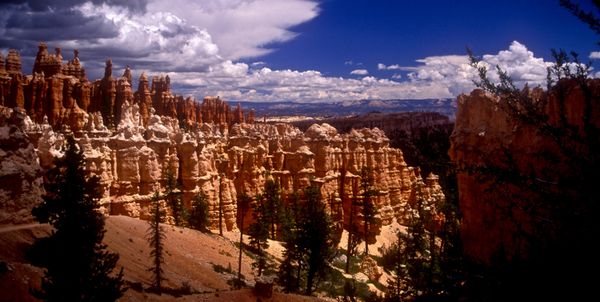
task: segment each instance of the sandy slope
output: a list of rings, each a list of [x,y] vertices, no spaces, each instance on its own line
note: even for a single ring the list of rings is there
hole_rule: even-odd
[[[148,226],[147,222],[124,216],[111,216],[106,219],[106,229],[105,240],[110,250],[120,253],[119,267],[124,267],[125,280],[134,286],[127,291],[121,301],[232,301],[241,302],[258,300],[249,289],[231,291],[227,281],[233,275],[217,273],[212,265],[217,265],[237,271],[238,250],[230,240],[213,234],[206,234],[193,230],[166,225],[163,226],[166,235],[164,272],[165,278],[164,286],[171,288],[179,288],[185,283],[198,293],[177,298],[166,294],[158,295],[146,292],[138,287],[148,288],[151,282],[151,274],[147,271],[151,263],[149,247],[145,239]],[[28,293],[29,287],[37,287],[43,271],[39,268],[31,266],[24,257],[24,252],[36,238],[47,236],[51,230],[49,226],[30,225],[20,227],[8,226],[4,227],[5,231],[0,232],[0,260],[8,263],[9,271],[0,276],[0,301],[34,301]],[[261,298],[262,301],[316,301],[316,298],[276,293],[269,299]],[[243,258],[242,273],[248,282],[253,284],[254,278],[250,264],[252,260],[244,254]],[[237,238],[235,232],[225,237]]]

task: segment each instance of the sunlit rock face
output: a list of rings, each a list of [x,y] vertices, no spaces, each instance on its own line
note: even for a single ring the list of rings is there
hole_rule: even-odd
[[[267,179],[271,178],[281,186],[283,200],[313,184],[318,185],[327,208],[339,229],[348,222],[351,198],[355,195],[361,199],[360,176],[363,169],[368,170],[377,194],[372,200],[378,210],[376,226],[387,225],[395,219],[404,223],[407,206],[414,202],[416,186],[425,197],[440,203],[444,198],[436,177],[432,175],[425,180],[421,178],[418,168],[407,167],[400,150],[389,147],[388,140],[378,128],[355,130],[347,134],[339,134],[332,126],[315,124],[304,133],[289,124],[235,124],[223,131],[220,125],[206,122],[184,130],[176,119],[151,112],[145,127],[138,104],[122,104],[120,124],[112,131],[101,125],[102,120],[98,115],[88,114],[88,122],[81,131],[73,132],[86,157],[86,169],[100,177],[103,209],[107,214],[121,214],[144,218],[148,217],[148,206],[154,192],[164,190],[166,169],[171,169],[177,179],[185,204],[189,206],[191,199],[202,192],[209,198],[213,223],[217,223],[219,199],[222,205],[225,225],[229,229],[236,229],[237,195],[243,192],[253,196],[262,192]],[[22,133],[34,158],[31,162],[39,162],[40,170],[50,168],[55,157],[60,156],[65,133],[54,130],[48,123],[30,124]],[[379,228],[372,228],[373,238]],[[353,223],[361,224],[359,216]]]
[[[597,102],[586,104],[583,92],[575,81],[562,81],[549,93],[537,88],[528,93],[538,104],[542,104],[542,111],[548,116],[547,125],[561,129],[572,128],[583,144],[576,143],[577,138],[565,140],[569,145],[559,145],[538,127],[517,120],[508,115],[505,100],[478,90],[458,97],[458,109],[455,128],[451,138],[452,147],[449,153],[458,168],[458,190],[462,217],[461,232],[464,249],[475,260],[489,263],[496,257],[512,258],[526,256],[530,241],[526,238],[540,222],[534,216],[547,215],[551,202],[538,193],[541,187],[548,188],[550,194],[558,193],[577,201],[579,192],[552,192],[552,184],[558,184],[566,177],[573,177],[575,163],[567,158],[561,148],[584,154],[589,146],[584,144],[586,140],[598,141],[597,133],[600,128],[600,108]],[[589,80],[591,100],[600,99],[600,80]],[[534,183],[516,184],[514,175],[524,175]],[[508,181],[501,178],[509,177]]]
[[[32,76],[22,76],[18,54],[12,50],[0,71],[0,108],[7,112],[16,107],[27,123],[26,127],[6,117],[3,123],[20,131],[23,142],[6,148],[2,145],[2,157],[14,148],[30,164],[37,164],[25,177],[32,188],[26,190],[41,196],[42,185],[38,173],[53,166],[53,159],[61,155],[65,135],[71,132],[84,152],[87,170],[100,177],[103,211],[107,214],[120,214],[144,218],[149,218],[149,204],[154,193],[164,191],[166,170],[170,169],[175,177],[186,207],[197,194],[205,194],[209,201],[213,226],[217,225],[219,207],[223,209],[224,226],[229,230],[237,228],[237,194],[244,193],[254,196],[261,193],[267,180],[272,179],[280,185],[284,202],[311,184],[319,186],[324,201],[339,234],[348,225],[352,196],[361,199],[360,174],[363,169],[369,173],[377,193],[373,200],[377,210],[375,226],[388,225],[395,219],[404,223],[407,208],[415,199],[415,188],[419,188],[420,195],[438,203],[445,199],[434,175],[422,180],[418,169],[407,166],[399,149],[391,148],[387,137],[378,129],[358,129],[344,135],[328,124],[314,125],[304,132],[288,124],[272,124],[254,123],[254,112],[245,113],[239,105],[234,108],[217,97],[206,97],[200,102],[173,94],[169,77],[153,76],[150,83],[144,72],[140,75],[136,91],[132,87],[132,71],[127,67],[119,78],[113,77],[112,62],[107,60],[103,79],[92,82],[88,81],[76,51],[72,60],[62,64],[62,54],[58,48],[54,54],[49,54],[44,43],[40,45]],[[370,237],[374,240],[379,228],[372,227]],[[250,224],[252,214],[248,213],[246,226]],[[359,214],[353,223],[362,224]]]
[[[120,121],[122,105],[126,103],[138,105],[141,124],[147,127],[152,108],[157,115],[177,119],[183,127],[189,127],[197,123],[213,123],[220,126],[222,131],[233,123],[253,122],[254,117],[253,111],[245,115],[239,105],[232,109],[227,103],[217,97],[207,97],[201,102],[175,94],[171,90],[170,76],[153,76],[150,83],[145,73],[141,74],[137,83],[137,90],[133,90],[134,81],[131,68],[126,67],[121,76],[113,76],[113,67],[111,59],[106,60],[104,78],[91,82],[86,77],[84,68],[78,57],[79,52],[75,49],[72,59],[65,62],[60,48],[56,48],[54,53],[49,53],[46,44],[40,43],[31,75],[26,75],[22,72],[21,59],[17,51],[11,49],[5,58],[0,52],[0,106],[23,108],[32,120],[37,123],[42,123],[45,119],[56,130],[67,126],[74,131],[81,131],[88,123],[88,113],[100,112],[106,126],[110,128],[116,127]]]

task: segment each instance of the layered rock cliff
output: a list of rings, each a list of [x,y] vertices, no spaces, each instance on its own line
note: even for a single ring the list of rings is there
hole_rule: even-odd
[[[112,78],[112,62],[107,61],[104,78],[92,83],[85,79],[85,73],[76,53],[73,60],[59,68],[62,58],[59,50],[53,55],[48,54],[45,45],[40,45],[33,76],[23,77],[16,66],[7,64],[3,76],[25,93],[16,93],[4,82],[0,83],[3,94],[1,105],[15,107],[27,122],[6,126],[21,130],[25,142],[14,147],[25,153],[20,159],[32,164],[39,163],[26,177],[39,189],[31,192],[39,199],[42,185],[38,180],[39,172],[52,166],[54,158],[60,155],[66,133],[74,135],[86,158],[86,169],[100,177],[103,211],[107,214],[120,214],[144,218],[149,217],[149,204],[154,191],[164,191],[167,168],[174,172],[185,204],[189,206],[192,198],[202,192],[208,197],[213,225],[217,224],[219,205],[221,200],[225,227],[230,230],[237,228],[237,195],[243,191],[251,196],[261,193],[268,178],[273,178],[282,187],[283,200],[311,184],[318,185],[339,233],[347,223],[352,194],[361,198],[362,193],[358,187],[360,171],[367,167],[377,192],[374,202],[377,209],[376,225],[387,225],[395,219],[403,223],[409,206],[418,194],[434,203],[441,203],[444,197],[435,175],[423,180],[417,168],[408,167],[399,149],[391,148],[385,134],[376,128],[355,130],[343,135],[328,124],[313,125],[304,132],[288,124],[254,124],[252,112],[245,115],[240,105],[233,109],[220,98],[207,97],[201,103],[171,94],[169,77],[154,77],[150,87],[145,73],[140,75],[137,91],[132,93],[130,69],[126,69],[121,78]],[[377,228],[372,228],[371,239],[377,232]]]
[[[140,74],[137,90],[133,90],[132,70],[128,66],[120,77],[113,77],[112,63],[110,59],[106,61],[105,72],[102,79],[91,82],[86,78],[85,70],[78,57],[79,52],[75,49],[72,60],[63,63],[61,48],[56,48],[53,54],[48,52],[46,44],[42,42],[39,46],[34,65],[32,75],[27,76],[22,73],[20,55],[16,50],[10,50],[5,61],[0,53],[0,106],[23,108],[34,122],[42,123],[46,117],[49,123],[55,130],[67,126],[73,131],[82,131],[89,121],[88,113],[100,112],[105,125],[111,129],[119,125],[122,105],[126,102],[139,105],[142,123],[146,127],[153,108],[157,115],[178,119],[182,127],[190,127],[194,124],[205,122],[218,124],[223,128],[239,122],[252,122],[254,118],[252,112],[245,115],[239,106],[234,109],[217,97],[206,97],[202,103],[189,97],[185,98],[172,92],[169,76],[153,76],[150,83],[145,73]]]
[[[137,104],[123,103],[120,122],[116,130],[110,131],[100,123],[100,115],[96,113],[82,131],[73,133],[84,152],[87,170],[100,176],[103,208],[106,214],[120,214],[144,218],[149,217],[148,207],[153,193],[164,189],[166,168],[175,171],[186,206],[195,195],[202,193],[208,197],[214,226],[217,222],[219,198],[222,199],[225,227],[235,229],[237,210],[236,201],[238,193],[244,192],[252,196],[261,193],[267,178],[271,177],[279,183],[285,198],[313,183],[320,186],[321,193],[340,231],[343,223],[347,223],[352,192],[360,196],[363,192],[357,191],[360,171],[367,167],[374,181],[374,188],[378,193],[374,201],[378,210],[377,225],[387,225],[395,219],[403,223],[408,205],[415,200],[415,188],[421,188],[425,197],[437,203],[443,201],[444,197],[435,175],[423,180],[417,168],[407,167],[400,150],[389,147],[388,139],[378,128],[354,130],[347,134],[340,134],[328,124],[313,125],[304,133],[289,124],[234,124],[226,133],[216,124],[208,123],[198,124],[192,129],[182,130],[176,119],[152,114],[144,127]],[[42,170],[51,167],[54,157],[60,156],[65,134],[52,128],[46,121],[41,124],[31,123],[21,126],[29,155],[28,163],[40,164],[32,175],[39,177]],[[41,190],[41,178],[30,184]],[[374,227],[372,237],[377,232]]]
[[[459,95],[456,123],[451,139],[450,157],[458,166],[458,184],[460,207],[462,214],[461,232],[465,252],[478,261],[489,263],[493,260],[526,257],[532,250],[532,244],[541,238],[547,239],[561,234],[552,234],[573,223],[567,219],[575,217],[595,218],[595,214],[585,213],[590,210],[589,204],[583,204],[592,197],[589,176],[597,173],[593,164],[597,164],[597,148],[600,141],[600,108],[597,101],[600,97],[600,80],[594,79],[581,83],[574,80],[562,80],[549,92],[538,89],[522,92],[539,108],[537,116],[519,113],[509,107],[506,99],[475,90],[469,95]],[[519,111],[524,112],[524,107],[516,107]]]

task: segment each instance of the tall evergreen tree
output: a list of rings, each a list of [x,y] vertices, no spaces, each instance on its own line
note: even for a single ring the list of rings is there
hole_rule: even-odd
[[[210,221],[209,204],[206,195],[203,193],[199,193],[192,201],[191,206],[191,210],[187,218],[188,224],[191,228],[207,233],[210,232],[208,229]]]
[[[250,207],[251,201],[251,197],[244,193],[238,195],[237,202],[238,200],[238,211],[240,223],[240,236],[239,247],[238,270],[238,284],[241,284],[242,280],[241,268],[242,260],[243,243],[244,225],[244,219],[246,214]]]
[[[325,211],[325,207],[321,200],[319,189],[315,186],[309,186],[304,191],[304,201],[301,207],[298,224],[298,233],[297,238],[299,250],[306,265],[306,286],[305,293],[310,296],[315,288],[319,279],[325,276],[329,268],[329,262],[333,254],[331,247],[332,243],[331,232],[331,224],[329,216]]]
[[[282,239],[285,250],[283,254],[283,259],[279,268],[278,275],[279,284],[283,286],[285,292],[296,292],[300,289],[301,256],[298,244],[298,229],[297,222],[299,211],[299,206],[300,198],[299,194],[295,193],[291,197],[286,208],[283,209],[283,218],[281,224]]]
[[[272,179],[268,179],[265,184],[264,191],[262,195],[265,204],[264,211],[264,218],[269,222],[270,236],[271,239],[276,239],[276,229],[282,214],[282,205],[280,197],[280,190],[279,186],[276,181]]]
[[[84,158],[82,150],[78,148],[75,139],[69,134],[66,145],[65,155],[55,161],[55,167],[48,171],[45,187],[46,191],[43,202],[32,210],[33,217],[40,223],[49,223],[54,229],[51,235],[36,242],[34,249],[42,249],[47,256],[43,259],[37,259],[46,269],[41,284],[41,290],[34,293],[35,296],[46,301],[116,301],[124,292],[122,270],[114,276],[113,271],[119,258],[118,254],[106,251],[106,245],[102,243],[105,232],[104,225],[104,217],[97,211],[100,194],[98,190],[99,182],[97,177],[87,175],[84,169]]]
[[[218,191],[218,223],[219,235],[223,237],[223,218],[224,214],[223,207],[223,187],[224,183],[223,182],[226,178],[226,174],[228,167],[229,161],[226,156],[219,156],[216,160],[216,162],[218,173],[219,190]]]
[[[361,184],[362,196],[363,198],[361,203],[362,207],[363,223],[363,238],[365,242],[365,255],[369,255],[368,248],[368,240],[370,231],[370,227],[375,221],[376,210],[373,203],[373,199],[377,193],[373,186],[373,179],[371,175],[371,169],[364,167],[361,170]]]
[[[261,276],[263,271],[267,265],[267,255],[265,251],[268,247],[269,225],[269,221],[264,217],[267,210],[263,197],[259,194],[256,198],[256,202],[253,208],[253,214],[254,222],[249,227],[248,234],[250,237],[250,245],[254,250],[257,256],[257,260],[253,263],[253,267],[257,269],[258,276]]]
[[[423,182],[413,183],[414,203],[408,210],[408,222],[406,234],[401,232],[398,233],[397,241],[388,249],[384,253],[383,260],[385,268],[395,273],[388,287],[387,300],[392,301],[411,298],[441,296],[447,293],[441,293],[439,261],[436,255],[439,248],[436,243],[436,235],[433,228],[433,220],[436,214],[435,205],[423,195]]]
[[[151,249],[150,256],[151,254],[153,265],[149,270],[153,275],[153,283],[154,289],[160,293],[163,290],[161,285],[163,278],[163,273],[162,266],[164,262],[164,258],[163,254],[164,250],[164,240],[165,236],[164,231],[160,223],[163,221],[165,213],[160,207],[160,203],[161,199],[157,191],[155,193],[153,199],[152,197],[151,212],[152,216],[150,220],[147,235],[148,242]]]
[[[171,210],[174,221],[176,226],[182,226],[186,220],[188,214],[183,204],[179,187],[176,174],[171,164],[169,164],[165,170],[165,197]]]
[[[409,211],[409,224],[407,229],[408,235],[400,238],[405,238],[406,252],[406,265],[408,269],[409,279],[407,291],[414,296],[418,296],[428,291],[428,286],[427,278],[430,274],[432,267],[429,266],[433,247],[429,245],[428,234],[428,230],[426,230],[426,201],[423,195],[423,183],[418,182],[413,185],[413,191],[415,195],[415,203]]]
[[[401,232],[398,232],[397,237],[397,241],[391,245],[391,247],[385,250],[382,256],[385,268],[393,272],[391,279],[389,279],[385,297],[385,301],[400,301],[411,298],[407,294],[407,285],[410,281],[407,264],[408,260],[408,256],[407,245],[408,239],[407,235]]]
[[[345,272],[349,274],[351,260],[352,256],[356,255],[358,246],[360,242],[360,233],[356,224],[355,221],[357,215],[356,212],[356,207],[358,203],[358,194],[357,192],[358,188],[354,186],[353,191],[353,195],[350,201],[349,221],[348,228],[348,237],[346,255],[346,261]]]

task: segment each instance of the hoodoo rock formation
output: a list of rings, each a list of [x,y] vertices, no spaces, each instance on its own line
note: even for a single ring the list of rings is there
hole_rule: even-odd
[[[104,122],[109,129],[119,125],[120,109],[125,102],[138,105],[144,127],[148,122],[151,107],[159,115],[178,119],[182,126],[188,127],[203,122],[218,124],[223,129],[235,123],[253,120],[253,113],[245,116],[241,108],[231,109],[228,104],[217,97],[207,97],[202,104],[190,98],[172,94],[169,76],[153,76],[150,85],[146,75],[142,73],[140,77],[137,91],[133,91],[132,73],[128,66],[121,77],[113,78],[112,62],[109,58],[106,62],[105,73],[102,79],[92,82],[86,78],[85,71],[78,57],[79,53],[76,49],[73,54],[73,59],[63,64],[61,48],[56,48],[55,53],[49,54],[45,43],[40,43],[33,69],[33,75],[24,76],[21,69],[21,58],[17,51],[10,50],[5,61],[0,53],[0,106],[23,108],[34,122],[41,124],[46,116],[50,125],[56,129],[67,126],[74,131],[82,131],[89,118],[88,113],[101,112]]]
[[[233,108],[217,97],[205,97],[202,103],[174,95],[171,91],[169,77],[153,77],[150,85],[144,72],[140,75],[137,90],[133,93],[131,69],[127,68],[121,78],[112,78],[112,62],[107,61],[104,79],[91,83],[85,79],[85,72],[76,57],[65,65],[61,65],[60,51],[50,56],[42,43],[34,69],[34,75],[26,77],[7,64],[1,79],[2,98],[0,105],[26,111],[33,121],[20,126],[35,153],[35,161],[44,169],[51,167],[53,158],[60,155],[63,138],[66,132],[72,132],[85,154],[87,171],[100,176],[103,208],[106,214],[120,214],[144,218],[149,217],[148,207],[153,194],[164,189],[166,169],[174,170],[185,205],[197,194],[203,193],[208,197],[213,224],[217,225],[219,202],[222,206],[226,229],[236,229],[236,200],[239,193],[244,192],[252,196],[262,192],[266,180],[272,178],[281,186],[284,199],[311,184],[318,185],[338,230],[348,223],[348,211],[352,194],[361,195],[358,184],[361,171],[366,167],[374,181],[377,226],[386,225],[395,219],[404,223],[407,207],[419,195],[436,203],[443,202],[444,196],[435,175],[422,179],[417,168],[407,166],[399,149],[391,148],[385,134],[377,128],[354,130],[347,134],[341,134],[328,124],[314,125],[304,132],[288,124],[270,124],[254,123],[253,112],[245,114],[240,106]],[[377,230],[373,228],[373,239]]]
[[[566,181],[588,181],[576,172],[581,166],[573,160],[579,157],[583,160],[593,154],[588,154],[591,142],[597,145],[600,126],[600,108],[597,101],[586,102],[600,99],[600,79],[587,81],[588,90],[584,91],[574,80],[561,80],[549,93],[537,88],[529,92],[530,97],[540,105],[547,120],[543,126],[516,118],[510,115],[504,99],[476,90],[469,95],[459,95],[456,123],[451,139],[450,156],[460,170],[457,176],[460,207],[462,215],[461,232],[464,249],[475,260],[487,263],[498,257],[509,259],[526,255],[535,229],[553,218],[540,222],[540,217],[549,216],[556,200],[551,200],[547,196],[563,196],[561,202],[581,200],[583,192],[561,190],[560,184]],[[576,211],[577,204],[571,203],[569,211]],[[557,140],[561,133],[571,133]],[[557,129],[562,131],[553,133],[551,129]],[[587,99],[584,94],[589,94]]]

